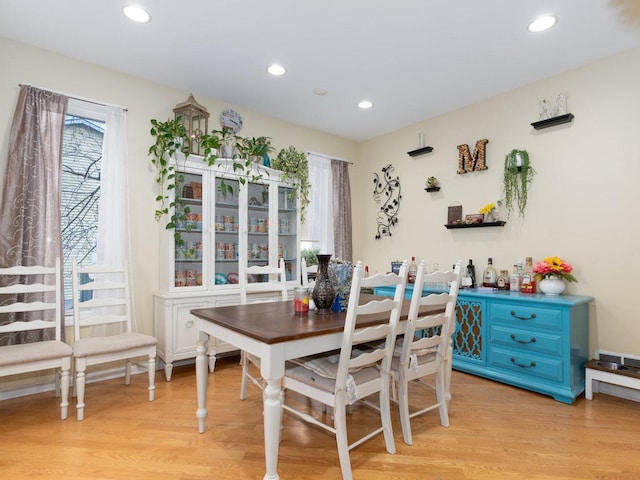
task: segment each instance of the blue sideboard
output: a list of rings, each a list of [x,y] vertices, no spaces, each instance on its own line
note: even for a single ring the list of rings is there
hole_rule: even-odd
[[[457,303],[457,322],[454,340],[453,365],[454,369],[551,396],[561,402],[572,404],[585,388],[585,374],[584,365],[589,359],[589,304],[595,298],[587,296],[528,294],[507,291],[479,292],[474,289],[460,289]],[[387,288],[376,288],[374,294],[391,296],[394,292]],[[413,285],[407,285],[405,296],[410,298],[413,292]],[[436,288],[426,287],[423,292],[434,293],[443,291]]]

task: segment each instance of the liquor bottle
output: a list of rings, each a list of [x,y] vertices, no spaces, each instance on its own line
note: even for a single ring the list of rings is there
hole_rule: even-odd
[[[490,256],[488,259],[488,266],[484,269],[483,273],[482,286],[484,287],[497,288],[497,273],[495,269],[492,264],[492,259]]]
[[[416,276],[417,272],[417,266],[415,261],[415,257],[411,257],[411,262],[408,267],[408,275],[407,282],[411,284],[415,283]]]
[[[499,290],[510,290],[510,279],[508,270],[502,270],[501,269],[500,274],[497,278],[496,283],[498,291]]]
[[[523,293],[536,293],[536,282],[533,271],[532,257],[526,257],[525,262],[525,266],[522,277],[522,281],[520,291]]]
[[[518,292],[520,291],[521,281],[520,269],[518,266],[518,264],[514,264],[513,269],[513,271],[510,277],[510,291],[514,292]]]
[[[460,288],[471,288],[472,284],[472,281],[467,268],[463,268],[462,267]],[[455,270],[455,265],[454,268]]]
[[[472,259],[470,259],[468,264],[467,267],[468,276],[469,276],[471,280],[471,284],[470,287],[472,288],[476,288],[477,286],[476,278],[475,267],[473,264]]]

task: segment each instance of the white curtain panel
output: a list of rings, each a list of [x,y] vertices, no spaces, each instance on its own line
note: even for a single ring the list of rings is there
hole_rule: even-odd
[[[99,216],[98,223],[96,264],[117,266],[127,264],[131,267],[127,170],[128,156],[126,130],[126,112],[122,107],[106,105],[106,124],[103,144],[101,174]],[[134,310],[131,297],[132,315]],[[133,280],[129,277],[129,286]],[[135,326],[135,318],[131,319]],[[129,266],[129,275],[132,270]]]
[[[97,242],[97,264],[122,265],[126,262],[130,264],[130,244],[128,207],[127,168],[126,113],[121,107],[105,106],[107,119],[103,144],[103,151],[101,172],[100,199]]]
[[[320,248],[320,253],[335,255],[333,227],[332,188],[331,158],[308,153],[310,192],[310,200],[303,229],[302,240],[312,241],[312,248]]]

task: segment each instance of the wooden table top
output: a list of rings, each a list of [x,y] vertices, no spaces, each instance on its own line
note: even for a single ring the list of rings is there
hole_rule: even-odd
[[[272,344],[327,334],[343,332],[346,312],[333,312],[329,314],[318,314],[316,310],[303,314],[295,314],[293,300],[195,309],[190,311],[195,316],[232,330],[267,344]],[[360,317],[357,323],[358,327],[364,327],[380,323],[382,317],[378,314],[365,317]],[[404,298],[400,320],[406,320],[409,312],[410,300]],[[390,298],[364,294],[360,298],[360,304],[376,299]],[[444,311],[442,307],[432,307],[420,313],[436,313]]]

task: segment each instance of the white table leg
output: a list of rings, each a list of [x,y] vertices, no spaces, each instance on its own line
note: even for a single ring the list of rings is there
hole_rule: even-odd
[[[277,480],[280,478],[277,472],[281,417],[281,395],[280,380],[266,379],[266,386],[264,392],[264,424],[266,472],[264,476],[264,480]]]
[[[196,342],[196,377],[197,395],[198,407],[196,412],[196,416],[198,420],[199,427],[199,433],[205,433],[206,419],[208,414],[206,406],[208,375],[208,365],[206,341],[200,340]]]

